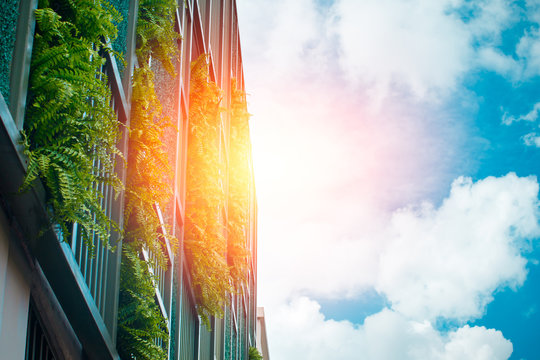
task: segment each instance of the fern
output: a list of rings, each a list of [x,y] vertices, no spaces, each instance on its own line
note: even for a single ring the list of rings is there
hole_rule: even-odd
[[[170,74],[174,74],[174,61],[178,61],[178,54],[176,42],[180,37],[178,33],[174,30],[174,19],[177,6],[176,1],[166,0],[141,0],[137,28],[137,48],[136,52],[139,60],[139,64],[147,63],[151,56],[160,61],[164,67]]]
[[[223,317],[223,308],[229,303],[229,294],[239,291],[246,275],[249,252],[247,241],[247,234],[251,181],[249,130],[248,124],[249,116],[246,109],[245,94],[237,89],[234,80],[232,84],[230,123],[229,172],[227,198],[224,189],[226,169],[220,155],[221,117],[221,92],[215,83],[209,80],[207,59],[207,55],[201,55],[191,66],[190,102],[189,119],[186,208],[185,245],[191,261],[191,276],[195,291],[198,312],[203,322],[209,327],[209,316]],[[226,205],[228,210],[227,223],[222,215]]]
[[[154,81],[155,76],[150,65],[150,58],[157,59],[174,76],[174,63],[177,59],[179,34],[174,31],[174,17],[176,9],[176,0],[142,0],[139,5],[136,53],[139,67],[134,70],[128,162],[128,172],[126,188],[126,204],[124,216],[126,227],[126,241],[127,245],[121,272],[126,274],[121,280],[121,289],[118,343],[119,352],[127,359],[134,355],[138,360],[153,360],[166,359],[167,355],[165,350],[156,346],[152,339],[159,338],[165,340],[168,334],[162,325],[164,321],[162,314],[156,306],[151,277],[147,270],[149,265],[140,260],[136,254],[144,247],[156,255],[159,263],[165,267],[167,261],[164,252],[165,235],[175,249],[177,242],[175,238],[158,231],[161,224],[154,207],[155,203],[163,207],[169,200],[172,194],[170,183],[172,171],[162,140],[165,128],[172,126],[170,120],[162,115],[162,107],[155,90]],[[134,272],[135,281],[128,276]],[[139,288],[145,284],[146,290]]]
[[[172,125],[169,119],[162,116],[162,108],[154,87],[154,74],[149,63],[152,55],[174,74],[173,60],[178,57],[178,47],[176,41],[180,35],[174,31],[174,18],[176,7],[176,0],[142,0],[139,6],[139,14],[137,26],[137,54],[139,67],[134,70],[130,138],[130,150],[128,158],[128,178],[126,191],[127,197],[125,215],[127,222],[129,240],[138,242],[157,254],[164,261],[162,245],[165,236],[157,231],[160,224],[154,209],[156,203],[162,206],[169,200],[172,193],[170,182],[172,171],[162,140],[165,128]],[[170,239],[174,243],[174,239]]]
[[[118,315],[118,347],[120,356],[124,359],[166,359],[167,355],[166,350],[154,343],[156,339],[161,339],[164,343],[168,343],[168,333],[166,323],[156,302],[153,301],[155,294],[154,284],[146,262],[141,259],[138,253],[138,249],[132,244],[128,244],[123,247],[121,274],[120,302],[121,306]]]
[[[249,131],[249,117],[246,104],[245,93],[237,89],[234,78],[231,84],[232,91],[231,96],[229,162],[228,219],[227,227],[228,231],[227,252],[229,263],[231,267],[230,272],[235,286],[245,282],[248,260],[250,254],[247,241],[248,237],[250,191],[252,180],[252,176],[250,164],[250,157],[251,153]]]
[[[100,55],[100,51],[108,51],[106,40],[116,37],[116,29],[112,22],[119,17],[118,13],[103,0],[61,0],[53,2],[41,1],[40,6],[35,12],[37,26],[32,57],[30,80],[30,105],[28,109],[23,136],[24,151],[28,159],[28,172],[20,190],[26,190],[33,186],[34,181],[39,178],[45,183],[52,223],[57,223],[67,239],[71,223],[78,222],[81,228],[82,237],[92,249],[92,235],[96,233],[106,245],[112,229],[120,231],[117,226],[105,213],[100,204],[102,195],[98,190],[100,184],[110,184],[117,192],[122,189],[122,184],[114,172],[114,155],[121,155],[116,146],[119,135],[119,126],[114,112],[110,105],[111,95],[106,76],[101,69],[105,61]],[[62,11],[66,19],[50,7],[51,5]]]
[[[256,347],[249,347],[249,360],[264,360],[263,357]]]
[[[232,290],[228,265],[226,259],[227,244],[222,214],[225,204],[225,194],[223,186],[225,169],[220,159],[220,129],[221,117],[220,112],[221,92],[215,83],[208,79],[207,55],[202,54],[191,66],[189,124],[186,184],[186,221],[184,239],[186,248],[191,260],[191,275],[196,297],[198,314],[209,329],[209,319],[212,315],[222,317],[224,306],[228,304],[228,295]]]

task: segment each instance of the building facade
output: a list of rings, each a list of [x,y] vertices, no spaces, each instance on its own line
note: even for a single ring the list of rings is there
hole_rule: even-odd
[[[121,281],[120,272],[125,261],[121,251],[126,244],[118,229],[110,230],[109,246],[105,246],[96,231],[87,233],[79,222],[70,222],[68,232],[52,220],[51,191],[43,181],[37,179],[27,191],[19,191],[29,171],[29,161],[20,133],[30,121],[29,105],[38,96],[31,89],[32,55],[36,48],[36,9],[42,5],[38,0],[5,0],[0,5],[0,120],[0,338],[0,359],[120,359],[118,342]],[[186,248],[184,236],[190,207],[186,207],[188,154],[190,122],[191,63],[206,54],[209,80],[220,88],[219,153],[223,164],[221,188],[226,195],[229,178],[236,176],[228,171],[228,154],[231,147],[231,106],[234,91],[244,92],[243,70],[235,0],[187,0],[178,2],[170,23],[176,33],[177,56],[172,56],[174,71],[167,72],[164,66],[150,56],[149,64],[154,73],[154,84],[162,109],[162,116],[172,123],[160,136],[172,170],[167,182],[171,196],[167,202],[152,207],[160,225],[159,232],[177,240],[176,245],[166,241],[161,245],[166,261],[158,261],[148,249],[141,248],[138,253],[152,274],[155,291],[154,300],[166,324],[167,339],[155,338],[153,343],[164,349],[168,359],[247,360],[249,348],[257,346],[256,268],[257,248],[257,208],[251,167],[247,191],[247,222],[243,229],[245,248],[248,252],[242,284],[233,284],[236,291],[227,293],[222,318],[211,316],[206,326],[198,315],[197,288],[192,281],[192,254]],[[118,149],[126,156],[116,158],[115,175],[126,184],[132,164],[127,159],[132,143],[133,73],[142,66],[138,62],[137,24],[145,1],[112,0],[108,3],[122,16],[114,21],[119,35],[110,46],[114,51],[101,51],[98,55],[104,59],[101,67],[112,95],[110,103],[119,125]],[[114,193],[113,185],[104,182],[95,185],[103,214],[124,229],[127,192]],[[226,202],[217,212],[224,227],[229,220]],[[120,54],[126,62],[118,60]]]
[[[256,330],[257,342],[256,340],[257,347],[264,360],[270,360],[266,326],[264,308],[262,307],[257,307],[257,321]]]

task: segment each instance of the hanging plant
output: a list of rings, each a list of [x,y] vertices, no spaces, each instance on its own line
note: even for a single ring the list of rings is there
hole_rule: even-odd
[[[139,67],[134,70],[130,134],[130,141],[128,161],[128,175],[126,191],[127,197],[125,215],[128,230],[127,237],[130,241],[139,242],[164,260],[163,247],[164,235],[157,229],[161,226],[153,205],[158,204],[163,207],[172,195],[170,180],[172,176],[172,170],[168,160],[167,151],[162,142],[165,128],[173,125],[168,117],[162,116],[162,107],[155,90],[154,81],[155,76],[150,64],[150,58],[159,60],[166,70],[174,77],[174,61],[178,59],[178,44],[179,34],[174,31],[174,19],[176,8],[176,0],[142,0],[139,6],[139,14],[137,26],[137,45],[136,52]]]
[[[66,239],[70,233],[69,228],[75,221],[79,224],[83,240],[92,248],[92,234],[97,234],[106,245],[112,229],[119,231],[118,226],[105,213],[100,204],[102,196],[98,189],[104,184],[111,185],[118,192],[123,186],[114,171],[114,156],[121,155],[116,146],[119,135],[119,125],[111,105],[111,92],[107,84],[107,76],[101,71],[105,61],[101,54],[110,50],[106,43],[116,37],[115,23],[121,19],[117,11],[104,0],[93,0],[47,1],[39,1],[39,8],[35,12],[37,24],[32,56],[29,86],[29,105],[22,135],[25,154],[28,160],[28,171],[20,190],[26,190],[33,186],[35,180],[40,178],[45,185],[51,222],[58,225]],[[65,19],[51,7],[60,10]]]
[[[249,347],[249,351],[248,356],[249,354],[249,360],[264,360],[262,355],[256,347]]]
[[[228,232],[227,247],[227,253],[231,276],[236,286],[246,281],[247,268],[249,255],[248,238],[250,195],[252,176],[250,162],[250,153],[251,155],[249,128],[249,115],[246,104],[245,93],[236,87],[236,82],[233,78],[231,87],[230,135],[229,158],[228,222],[227,227]]]
[[[159,339],[166,344],[169,336],[166,323],[154,299],[155,293],[154,282],[147,263],[141,259],[138,253],[138,249],[133,247],[133,244],[124,244],[121,271],[121,282],[122,286],[119,299],[120,304],[118,316],[118,345],[119,355],[124,359],[167,359],[167,350],[155,343],[155,339]]]
[[[143,247],[155,254],[160,265],[165,267],[167,262],[164,251],[165,237],[175,248],[176,239],[159,231],[161,224],[154,207],[157,203],[161,208],[168,202],[172,194],[170,182],[172,171],[163,142],[164,129],[173,125],[168,117],[163,116],[161,104],[155,90],[154,80],[155,76],[150,64],[151,59],[158,60],[171,75],[175,75],[174,64],[178,56],[178,44],[179,34],[174,31],[174,19],[177,5],[175,0],[142,0],[139,5],[136,51],[138,66],[134,71],[131,114],[125,213],[126,235],[126,244],[123,252],[120,291],[118,341],[119,352],[125,359],[134,357],[140,360],[158,360],[167,358],[167,350],[156,345],[156,339],[160,339],[164,344],[168,343],[168,333],[163,316],[155,301],[155,282],[148,270],[150,265],[141,259],[140,254]]]
[[[245,94],[237,89],[234,80],[232,84],[230,123],[229,166],[228,191],[226,196],[224,188],[227,170],[220,154],[221,132],[221,91],[215,83],[209,80],[207,56],[203,54],[191,65],[187,177],[186,178],[186,221],[184,237],[185,246],[190,260],[191,277],[195,292],[198,314],[209,329],[209,316],[223,317],[223,308],[229,303],[228,295],[240,289],[239,285],[245,281],[249,253],[247,238],[251,178],[249,128],[248,123],[249,119],[245,99]],[[228,210],[227,220],[224,211],[226,206]]]
[[[215,83],[209,80],[207,56],[204,54],[191,64],[191,71],[188,146],[186,177],[186,220],[184,236],[185,247],[191,262],[190,266],[192,283],[194,288],[198,313],[209,329],[209,319],[212,315],[222,317],[224,307],[227,303],[227,294],[232,291],[229,270],[226,258],[227,245],[223,215],[225,203],[224,181],[225,167],[220,158],[220,113],[221,91]]]

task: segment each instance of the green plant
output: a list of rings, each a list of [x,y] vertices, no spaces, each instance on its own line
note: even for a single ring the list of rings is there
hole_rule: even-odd
[[[249,360],[263,360],[263,357],[256,347],[250,347],[249,350]]]
[[[170,182],[172,172],[162,140],[165,127],[172,126],[170,119],[162,115],[162,107],[155,90],[154,79],[155,75],[150,64],[151,59],[157,59],[174,76],[174,63],[178,50],[177,40],[179,36],[174,30],[175,0],[142,0],[139,5],[139,13],[137,27],[137,44],[136,53],[139,67],[134,70],[126,194],[125,222],[126,226],[126,246],[123,254],[121,288],[118,345],[119,352],[126,358],[134,356],[139,360],[149,359],[154,360],[167,359],[167,351],[155,345],[154,339],[166,340],[168,333],[163,325],[165,320],[156,304],[152,278],[148,270],[149,265],[140,259],[139,252],[144,248],[155,254],[160,265],[165,266],[167,261],[164,252],[164,243],[167,237],[174,249],[177,240],[159,231],[161,224],[154,207],[166,204],[172,194]]]
[[[250,196],[250,191],[252,183],[252,176],[250,158],[251,151],[249,129],[249,115],[246,104],[245,93],[237,88],[234,78],[231,84],[230,134],[229,157],[228,220],[227,227],[228,232],[227,247],[227,254],[230,266],[230,273],[235,285],[244,282],[247,271],[247,262],[250,253],[248,247],[248,236]]]
[[[166,344],[168,340],[168,334],[167,325],[154,299],[155,293],[154,283],[147,264],[139,255],[139,249],[130,244],[126,244],[123,248],[121,275],[121,285],[119,300],[122,305],[119,309],[118,320],[118,347],[120,356],[124,359],[167,359],[167,353],[164,348],[156,344],[156,339],[160,339]]]
[[[139,7],[139,14],[137,26],[137,56],[141,67],[146,65],[151,57],[158,59],[170,74],[175,74],[174,61],[178,59],[178,48],[176,42],[180,37],[174,29],[175,12],[177,7],[177,2],[170,0],[141,0]]]
[[[116,29],[113,23],[119,20],[119,14],[104,0],[59,0],[54,2],[40,1],[40,8],[35,11],[37,26],[32,57],[30,79],[30,100],[23,133],[24,152],[28,159],[28,172],[20,190],[28,190],[37,178],[41,178],[45,184],[52,223],[58,224],[64,235],[69,234],[69,226],[76,221],[80,225],[82,237],[91,248],[95,244],[91,243],[92,234],[97,234],[104,243],[108,241],[111,229],[119,230],[117,226],[105,213],[100,204],[102,196],[99,190],[101,184],[109,184],[118,192],[123,186],[114,172],[114,155],[121,155],[116,145],[119,134],[119,125],[111,105],[111,95],[106,76],[101,70],[105,61],[100,53],[110,50],[106,43],[116,37]],[[54,6],[65,16],[66,20],[49,6]]]
[[[220,158],[220,113],[221,91],[215,83],[209,80],[207,56],[203,54],[191,64],[191,71],[187,166],[186,173],[186,220],[184,236],[185,246],[191,260],[191,276],[196,298],[198,313],[205,324],[209,327],[209,317],[213,315],[223,317],[223,308],[227,303],[228,295],[232,290],[228,265],[225,257],[227,248],[223,215],[225,203],[224,181],[225,167]]]
[[[174,75],[173,61],[178,52],[177,40],[180,35],[174,31],[174,16],[176,8],[176,0],[145,0],[140,2],[137,29],[137,47],[136,51],[139,67],[134,71],[130,133],[130,147],[128,159],[129,164],[126,191],[127,197],[125,215],[128,230],[127,237],[129,241],[133,241],[145,246],[158,255],[160,259],[164,260],[163,247],[164,235],[158,231],[160,223],[154,208],[155,203],[162,206],[167,202],[172,194],[170,183],[172,172],[168,159],[167,150],[163,145],[162,139],[165,127],[172,126],[170,118],[162,116],[162,108],[154,87],[154,73],[150,65],[150,58],[158,59],[170,73]]]
[[[207,57],[203,53],[191,66],[188,150],[188,157],[186,181],[186,220],[184,237],[185,245],[191,261],[190,266],[192,282],[194,286],[198,313],[204,323],[209,327],[209,316],[223,317],[223,307],[229,303],[228,295],[241,289],[240,284],[245,281],[249,252],[247,238],[250,192],[252,179],[250,163],[249,118],[244,93],[236,89],[236,85],[233,80],[231,96],[228,191],[225,191],[227,170],[220,151],[221,141],[221,91],[217,85],[209,79]]]

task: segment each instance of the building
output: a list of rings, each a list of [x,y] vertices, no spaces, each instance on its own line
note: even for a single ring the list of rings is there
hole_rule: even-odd
[[[269,351],[266,328],[264,308],[262,307],[257,307],[257,323],[256,330],[257,342],[256,340],[257,347],[264,360],[270,360]]]
[[[38,96],[32,90],[31,70],[32,54],[36,52],[36,11],[39,0],[5,0],[0,5],[0,196],[0,359],[120,359],[118,336],[122,311],[119,296],[122,287],[120,273],[125,261],[121,249],[127,247],[118,230],[110,230],[110,248],[103,246],[97,230],[87,233],[83,225],[72,221],[67,231],[51,219],[51,214],[61,214],[47,202],[53,192],[44,181],[35,181],[26,193],[19,190],[29,170],[29,159],[21,142],[21,130],[33,120],[29,106]],[[220,182],[221,190],[226,194],[232,174],[228,172],[228,156],[231,146],[231,106],[235,91],[244,91],[243,70],[235,0],[188,0],[177,2],[170,29],[179,35],[173,40],[180,56],[172,58],[173,73],[151,55],[148,62],[154,74],[155,89],[165,117],[174,125],[164,130],[160,137],[173,172],[167,183],[172,196],[167,202],[152,208],[159,223],[159,234],[167,233],[178,240],[177,248],[168,242],[161,245],[166,261],[159,262],[151,250],[139,248],[139,257],[150,262],[149,268],[154,276],[154,301],[163,317],[169,339],[155,338],[151,342],[164,350],[168,359],[212,359],[237,360],[248,359],[248,347],[256,347],[256,304],[257,208],[252,177],[246,190],[249,203],[243,241],[249,253],[243,272],[245,280],[229,297],[221,318],[210,315],[208,329],[197,312],[197,287],[192,284],[193,253],[186,249],[185,229],[190,213],[185,201],[189,190],[186,175],[190,160],[188,154],[190,117],[191,63],[207,53],[209,79],[221,89],[220,107],[225,108],[219,115],[219,156],[224,165]],[[127,155],[134,146],[132,135],[127,129],[134,130],[133,73],[143,65],[137,62],[137,21],[146,16],[143,9],[148,0],[109,0],[122,18],[114,22],[119,37],[111,44],[116,53],[101,50],[99,54],[104,60],[101,70],[107,77],[112,96],[110,103],[119,124],[118,150]],[[115,198],[112,184],[104,183],[95,186],[103,213],[122,229],[129,220],[124,217],[128,193],[124,190]],[[117,157],[114,174],[125,184],[134,164]],[[225,227],[230,219],[226,202],[217,215]],[[115,54],[124,54],[125,64],[118,60]],[[93,27],[78,29],[78,36]],[[75,4],[84,4],[87,0],[75,0]],[[49,0],[52,5],[64,0]],[[69,20],[69,11],[63,17]]]

